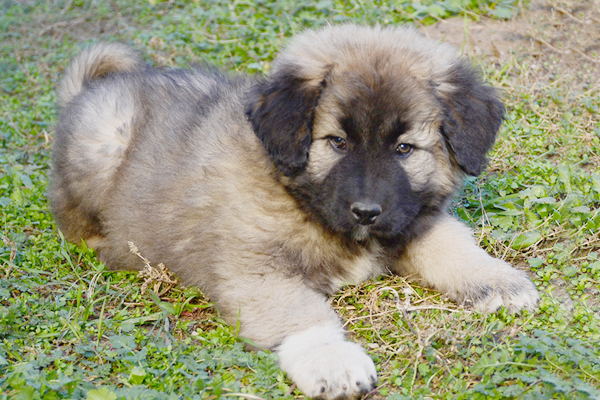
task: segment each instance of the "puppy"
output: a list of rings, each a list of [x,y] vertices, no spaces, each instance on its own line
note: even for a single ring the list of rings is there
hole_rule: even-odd
[[[258,346],[278,352],[281,367],[307,396],[327,399],[355,398],[371,390],[377,379],[375,365],[359,345],[345,340],[339,317],[328,305],[327,296],[345,284],[357,283],[387,271],[412,277],[457,301],[485,311],[535,309],[539,293],[526,274],[491,256],[477,246],[469,229],[448,215],[445,209],[465,174],[477,175],[485,168],[487,151],[492,147],[505,112],[496,90],[484,84],[472,65],[447,45],[426,38],[411,29],[339,25],[299,34],[278,57],[268,77],[232,76],[206,69],[172,70],[146,68],[136,52],[120,44],[99,44],[78,55],[67,69],[59,89],[61,112],[56,130],[50,202],[60,230],[69,241],[85,240],[111,269],[139,269],[142,262],[127,250],[131,240],[149,260],[166,264],[187,285],[197,285],[216,303],[224,318]]]

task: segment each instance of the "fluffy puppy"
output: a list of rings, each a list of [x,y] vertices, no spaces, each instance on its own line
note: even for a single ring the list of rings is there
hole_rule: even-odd
[[[477,246],[468,228],[445,213],[446,207],[465,174],[476,175],[482,171],[505,112],[495,89],[484,84],[475,69],[449,46],[426,38],[407,27],[389,28],[342,25],[302,33],[278,56],[268,77],[229,76],[207,69],[171,70],[146,68],[135,51],[120,44],[99,44],[81,53],[66,71],[59,90],[61,110],[55,141],[50,202],[59,227],[69,241],[85,240],[110,268],[139,269],[142,262],[128,251],[127,241],[133,241],[149,260],[166,264],[187,285],[197,285],[214,300],[227,322],[240,324],[241,335],[279,354],[280,365],[309,397],[355,398],[370,390],[377,380],[375,365],[359,345],[346,341],[339,317],[328,305],[327,296],[344,284],[355,283],[388,271],[410,276],[460,302],[484,311],[534,309],[539,295],[526,274],[491,256]]]

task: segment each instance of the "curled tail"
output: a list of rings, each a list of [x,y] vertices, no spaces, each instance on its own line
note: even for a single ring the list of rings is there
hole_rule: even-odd
[[[83,51],[73,59],[65,71],[58,89],[58,95],[61,108],[66,106],[77,94],[81,92],[85,84],[95,79],[101,78],[112,73],[140,70],[144,68],[144,64],[138,53],[129,47],[125,45],[117,43],[101,43]]]

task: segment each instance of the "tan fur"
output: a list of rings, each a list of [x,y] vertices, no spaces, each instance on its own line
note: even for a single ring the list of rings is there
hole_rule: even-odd
[[[411,243],[396,264],[395,269],[400,273],[411,276],[424,284],[447,294],[451,299],[471,305],[477,304],[480,309],[486,311],[494,311],[501,305],[506,306],[509,311],[514,312],[526,307],[531,298],[537,299],[537,292],[524,272],[515,269],[505,262],[491,257],[482,249],[476,245],[469,229],[461,223],[445,215],[435,221],[432,229],[418,240]]]
[[[139,269],[142,262],[127,250],[131,240],[152,263],[162,262],[178,275],[184,284],[200,286],[216,303],[226,321],[240,325],[240,333],[260,347],[278,350],[283,367],[308,395],[329,398],[355,398],[376,384],[375,366],[359,346],[345,341],[339,319],[325,297],[344,284],[356,283],[390,269],[416,278],[455,299],[489,311],[503,305],[513,311],[534,308],[538,294],[526,275],[478,249],[468,229],[444,213],[444,208],[466,172],[480,168],[503,112],[494,93],[470,75],[470,67],[448,46],[428,39],[407,28],[374,28],[346,25],[302,33],[278,57],[266,82],[245,77],[229,78],[212,71],[143,70],[137,54],[121,45],[99,45],[83,52],[66,71],[59,92],[61,111],[54,152],[50,200],[59,228],[70,241],[86,240],[110,268]],[[402,192],[425,203],[419,213],[411,214],[411,204],[387,204],[383,195],[381,220],[403,206],[412,222],[390,238],[376,234],[377,224],[359,223],[342,233],[344,219],[337,226],[333,209],[342,203],[341,213],[350,214],[350,203],[374,198],[378,191]],[[333,203],[322,212],[299,193],[330,183],[333,174],[352,175],[354,170],[366,177],[356,182],[358,197]],[[361,132],[382,155],[366,155],[354,164],[345,161],[362,143],[344,129],[343,120],[355,116],[367,125],[371,118],[380,118],[372,132]],[[494,122],[472,129],[471,102],[484,104],[472,109]],[[405,178],[405,185],[380,168],[378,156]],[[408,157],[395,156],[394,150],[402,143],[414,147]],[[332,146],[332,136],[348,141],[347,153]],[[295,147],[307,144],[305,166],[302,153],[288,143],[295,140]],[[477,148],[460,135],[472,135]],[[361,187],[376,180],[375,190]],[[389,224],[400,224],[404,214]],[[343,180],[336,189],[346,190]]]
[[[84,53],[73,60],[60,83],[59,92],[59,102],[62,107],[66,106],[76,95],[82,91],[85,83],[111,73],[120,72],[141,70],[144,64],[138,54],[134,52],[128,47],[118,43],[103,43]]]

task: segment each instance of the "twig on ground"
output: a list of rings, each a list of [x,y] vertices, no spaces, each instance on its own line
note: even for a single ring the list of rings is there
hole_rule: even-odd
[[[178,281],[163,263],[158,264],[157,268],[151,266],[150,262],[140,252],[133,242],[129,241],[128,244],[130,252],[138,256],[144,262],[144,269],[138,273],[138,277],[143,278],[144,282],[141,287],[141,292],[145,293],[149,285],[153,284],[153,290],[159,297],[162,296],[179,283]]]

